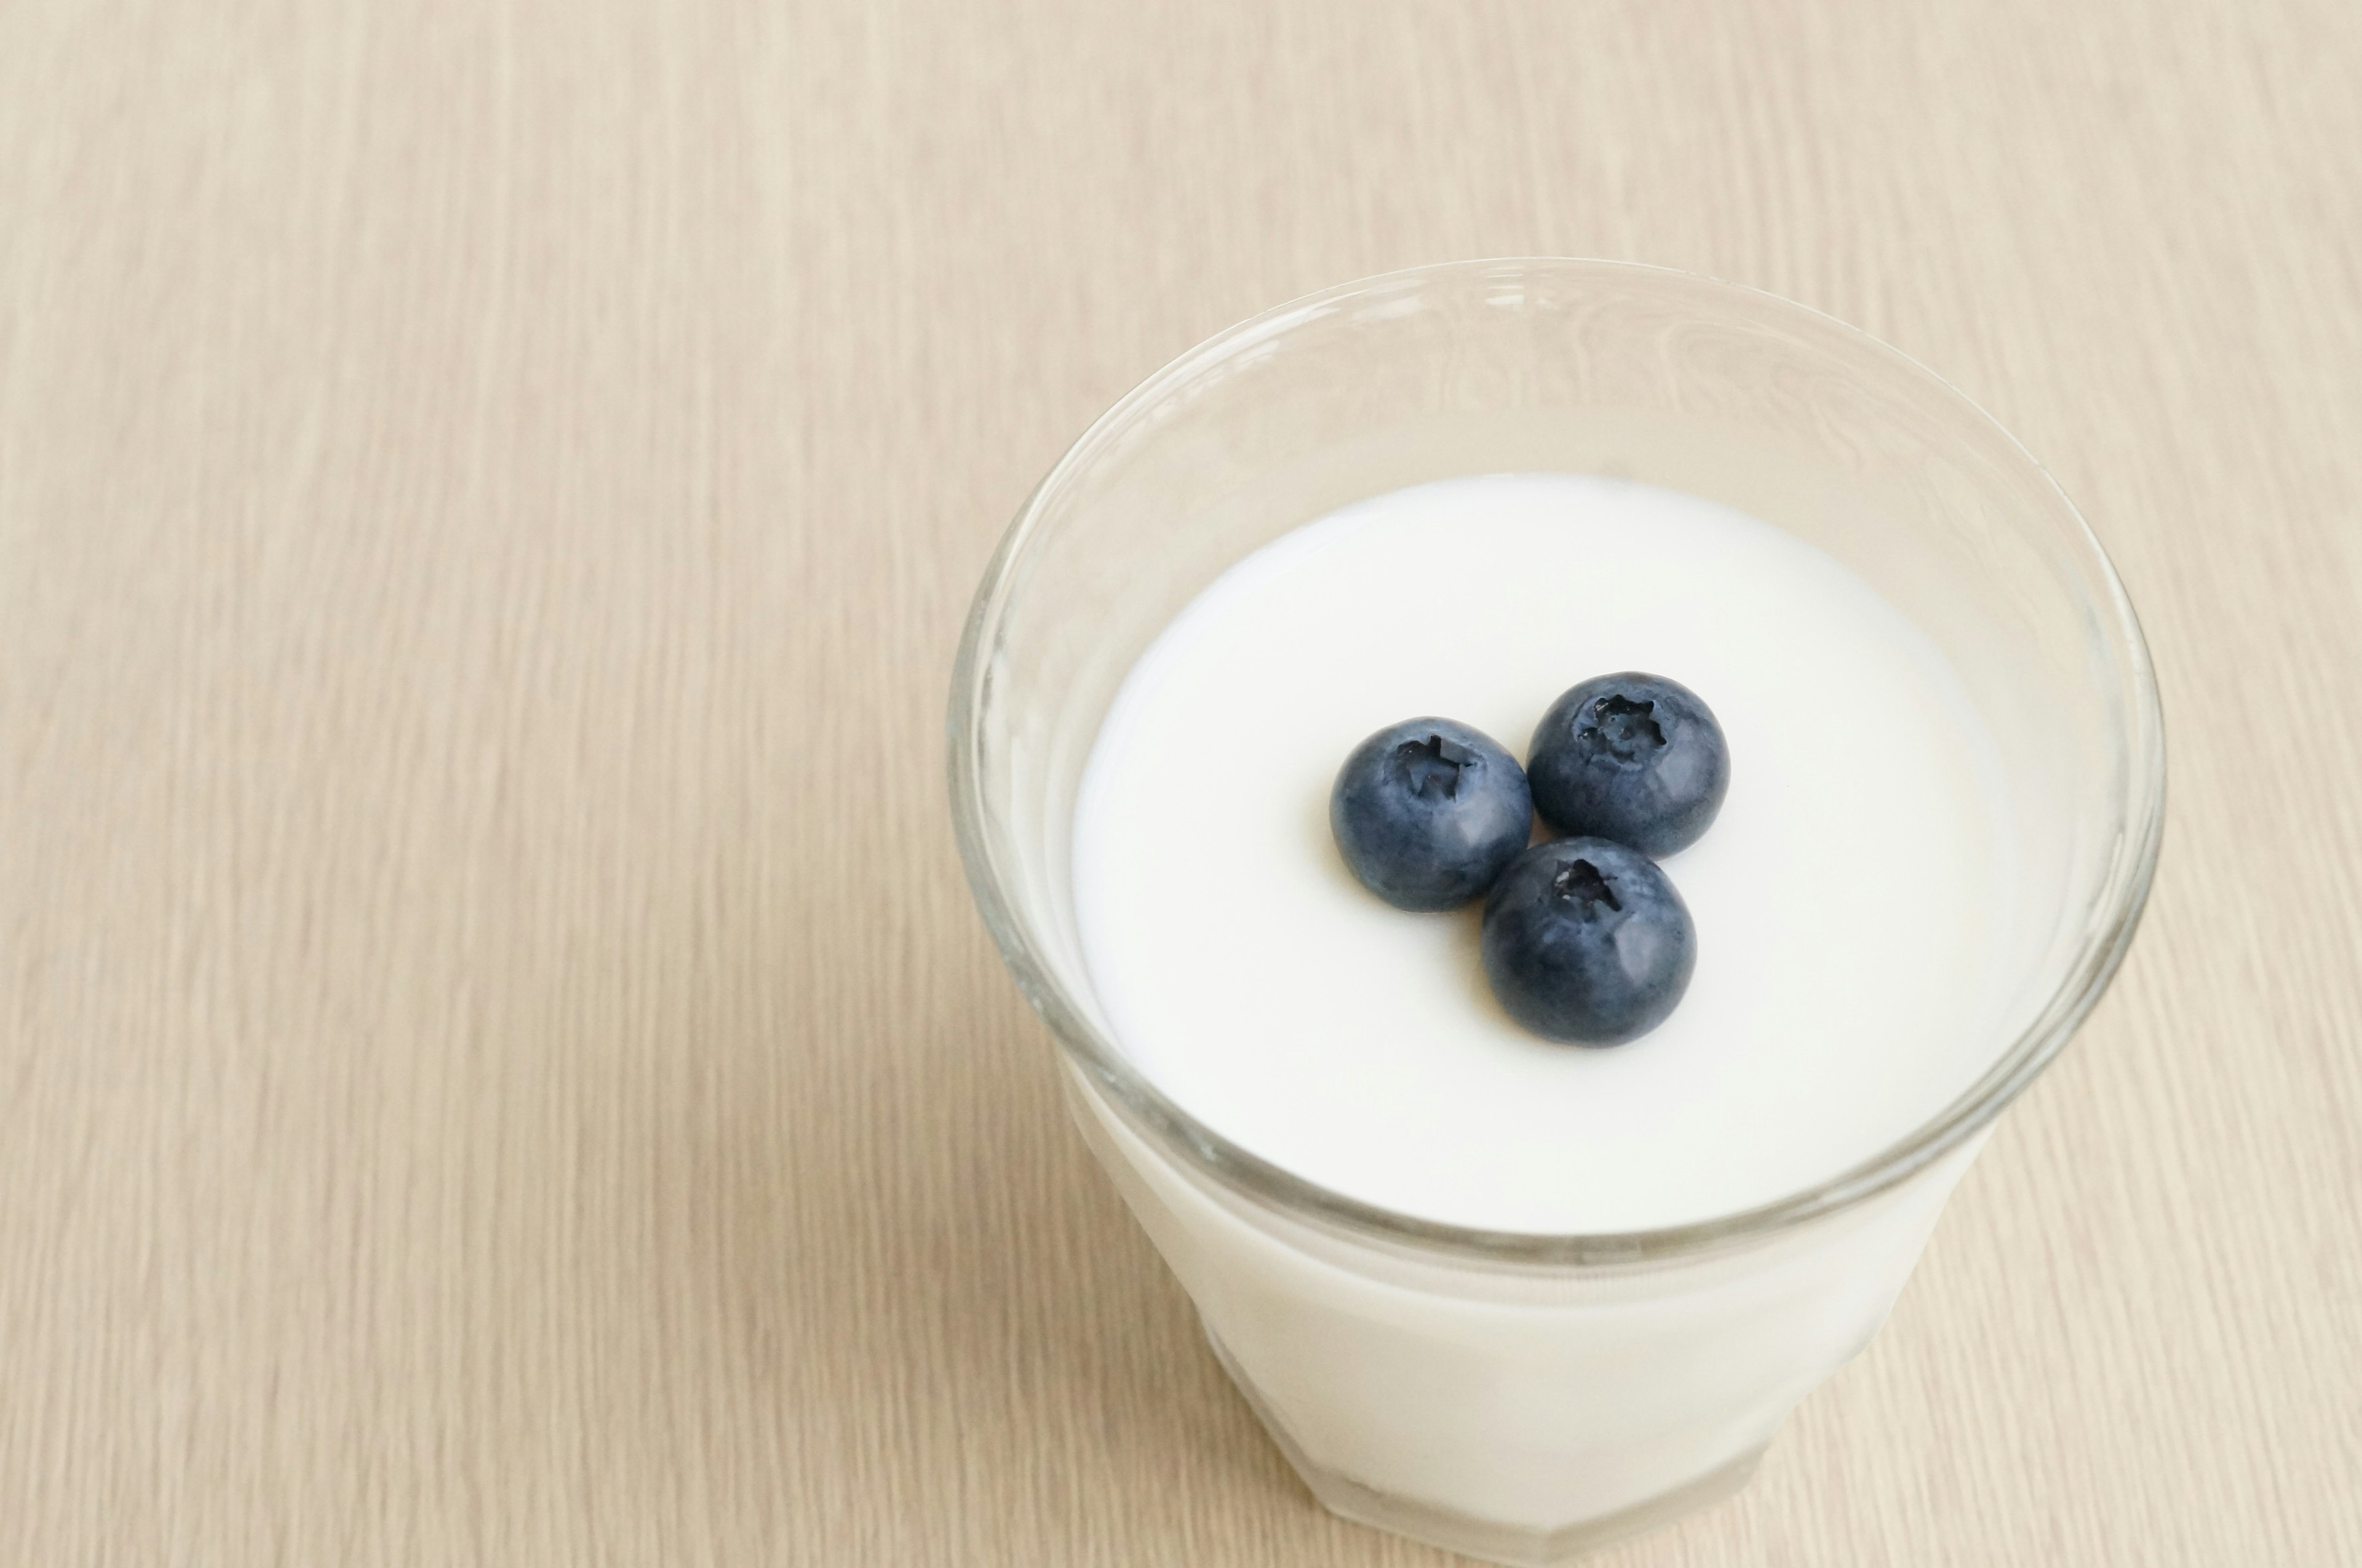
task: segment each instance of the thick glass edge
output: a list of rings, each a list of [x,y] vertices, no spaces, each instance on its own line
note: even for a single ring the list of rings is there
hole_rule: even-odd
[[[2145,911],[2161,845],[2166,787],[2163,716],[2152,662],[2137,615],[2103,545],[2055,478],[1998,420],[1935,371],[1860,328],[1775,293],[1677,269],[1612,259],[1523,256],[1440,263],[1359,279],[1284,303],[1207,338],[1143,379],[1083,431],[1033,488],[991,556],[972,602],[955,663],[946,721],[948,792],[962,865],[977,905],[1020,989],[1069,1055],[1135,1129],[1203,1175],[1250,1201],[1274,1205],[1325,1230],[1462,1260],[1514,1267],[1657,1264],[1749,1244],[1849,1209],[1900,1186],[1982,1130],[2049,1065],[2103,996],[2125,957]],[[983,657],[989,630],[1010,587],[1010,569],[1030,538],[1045,494],[1136,409],[1201,366],[1343,304],[1448,276],[1538,269],[1661,276],[1739,293],[1849,338],[1929,381],[2014,452],[2071,516],[2103,584],[2125,669],[2130,734],[2127,815],[2093,910],[2105,912],[2053,999],[1983,1077],[1904,1139],[1825,1182],[1769,1204],[1681,1226],[1610,1233],[1548,1234],[1471,1229],[1407,1215],[1313,1184],[1236,1145],[1170,1102],[1070,1005],[1009,900],[993,856],[980,782],[978,717],[989,672]]]

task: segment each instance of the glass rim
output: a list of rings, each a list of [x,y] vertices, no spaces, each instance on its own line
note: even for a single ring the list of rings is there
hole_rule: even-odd
[[[1357,279],[1285,302],[1212,335],[1146,376],[1089,425],[1029,492],[987,566],[968,613],[955,666],[946,721],[951,807],[961,858],[975,901],[1017,984],[1071,1061],[1103,1091],[1134,1130],[1220,1188],[1352,1238],[1391,1242],[1430,1256],[1502,1265],[1606,1265],[1661,1263],[1768,1239],[1864,1203],[1948,1155],[1989,1125],[2051,1062],[2098,1001],[2122,962],[2145,909],[2162,840],[2166,778],[2162,715],[2154,669],[2136,614],[2109,558],[2080,511],[2034,455],[1982,407],[1915,359],[1849,323],[1769,292],[1678,269],[1601,258],[1507,257],[1437,263]],[[2000,440],[2069,517],[2103,592],[2091,607],[2120,660],[2119,689],[2127,718],[2125,814],[2097,891],[2085,906],[2086,933],[2052,997],[1987,1071],[1940,1110],[1882,1150],[1823,1181],[1768,1203],[1679,1225],[1614,1232],[1553,1233],[1489,1230],[1426,1219],[1352,1197],[1307,1179],[1233,1143],[1172,1101],[1080,1012],[1045,957],[997,864],[982,788],[979,726],[987,673],[985,650],[1049,496],[1109,436],[1206,364],[1355,299],[1450,276],[1537,271],[1664,278],[1731,293],[1840,336],[1907,370]]]

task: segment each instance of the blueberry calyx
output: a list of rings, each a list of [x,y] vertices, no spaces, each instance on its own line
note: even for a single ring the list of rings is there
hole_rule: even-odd
[[[1592,906],[1605,904],[1608,910],[1620,911],[1623,907],[1614,889],[1590,861],[1578,858],[1567,864],[1553,876],[1551,885],[1554,894],[1577,905],[1587,919]]]
[[[1423,740],[1411,740],[1396,748],[1395,758],[1413,793],[1427,799],[1457,799],[1462,771],[1473,763],[1475,756],[1467,748],[1448,741],[1439,734],[1430,734]]]
[[[1649,699],[1634,701],[1614,693],[1593,701],[1575,733],[1576,743],[1592,756],[1606,754],[1623,763],[1639,763],[1666,745],[1663,731],[1654,717],[1656,703]]]

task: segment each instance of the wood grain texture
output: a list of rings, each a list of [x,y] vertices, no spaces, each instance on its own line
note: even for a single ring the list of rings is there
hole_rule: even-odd
[[[1948,374],[2044,455],[2112,548],[2155,643],[2172,745],[2172,820],[2147,929],[2085,1036],[2003,1124],[1877,1347],[1805,1405],[1746,1495],[1606,1563],[2349,1563],[2362,1545],[2362,9],[2342,0],[1479,4],[426,3],[17,1],[0,10],[0,1564],[1442,1564],[1317,1512],[1219,1375],[1181,1297],[1062,1120],[1045,1038],[1002,975],[961,884],[941,798],[939,714],[963,604],[1005,519],[1067,439],[1137,377],[1233,318],[1316,286],[1425,259],[1515,252],[1636,257],[1766,286],[1859,323]]]

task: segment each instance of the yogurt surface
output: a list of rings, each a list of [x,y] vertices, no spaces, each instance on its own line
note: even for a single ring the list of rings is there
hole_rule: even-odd
[[[1103,722],[1077,797],[1073,847],[1077,918],[1093,984],[1122,1049],[1175,1103],[1242,1146],[1325,1187],[1418,1217],[1508,1231],[1599,1233],[1686,1223],[1757,1207],[1832,1176],[1905,1135],[1968,1086],[2001,1051],[1993,984],[2011,860],[1999,755],[1952,670],[1932,642],[1849,569],[1808,544],[1731,508],[1671,491],[1603,478],[1552,474],[1461,478],[1377,496],[1309,523],[1240,562],[1185,609],[1141,658]],[[1522,759],[1533,727],[1557,694],[1584,678],[1628,668],[1671,676],[1711,704],[1731,745],[1732,784],[1718,820],[1697,844],[1661,863],[1694,916],[1700,956],[1687,996],[1666,1022],[1637,1042],[1604,1051],[1551,1044],[1520,1031],[1490,995],[1477,955],[1479,906],[1439,916],[1401,913],[1361,889],[1339,859],[1326,819],[1335,769],[1362,737],[1400,719],[1434,714],[1476,725]]]

